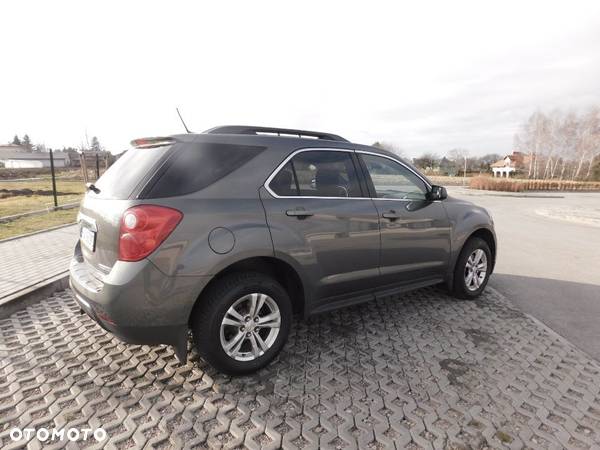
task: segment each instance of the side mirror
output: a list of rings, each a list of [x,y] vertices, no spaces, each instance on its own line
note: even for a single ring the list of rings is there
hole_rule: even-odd
[[[443,200],[447,198],[448,197],[446,188],[441,186],[433,185],[431,188],[430,192],[428,194],[428,199],[431,201],[439,200]]]

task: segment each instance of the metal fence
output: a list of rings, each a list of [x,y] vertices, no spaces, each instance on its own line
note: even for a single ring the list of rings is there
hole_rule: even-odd
[[[13,162],[6,167],[0,167],[0,239],[74,221],[77,208],[86,190],[85,183],[94,181],[109,167],[113,160],[109,155],[89,152],[78,154],[73,158],[66,158],[63,152],[55,153],[50,151],[42,154],[28,153],[20,156],[22,160],[17,164]]]

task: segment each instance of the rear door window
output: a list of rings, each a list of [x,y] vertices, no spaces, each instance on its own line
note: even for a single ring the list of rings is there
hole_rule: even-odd
[[[98,198],[111,199],[127,199],[141,182],[149,175],[153,172],[163,157],[169,150],[172,146],[169,145],[151,148],[133,148],[126,151],[94,184],[100,191],[98,194],[90,194]]]
[[[168,161],[157,176],[157,180],[141,195],[145,198],[158,198],[184,195],[201,190],[221,179],[241,167],[265,149],[265,147],[214,143],[200,143],[196,144],[183,145]]]
[[[270,189],[278,196],[298,196],[298,187],[296,183],[296,179],[294,173],[294,169],[291,160],[279,171],[271,181],[269,185]]]
[[[355,167],[350,152],[321,150],[315,151],[298,152],[277,174],[268,185],[275,194],[282,196],[329,197],[339,198],[350,197],[361,197],[362,195]]]

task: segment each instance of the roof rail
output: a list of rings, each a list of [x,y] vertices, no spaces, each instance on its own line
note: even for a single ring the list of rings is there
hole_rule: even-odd
[[[274,135],[288,137],[306,137],[327,140],[348,142],[347,140],[335,134],[312,131],[269,127],[251,126],[240,126],[234,125],[232,126],[223,126],[215,127],[205,131],[204,133],[211,134],[234,134],[257,135]]]

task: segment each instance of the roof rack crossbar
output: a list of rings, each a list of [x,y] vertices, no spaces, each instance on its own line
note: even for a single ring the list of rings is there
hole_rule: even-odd
[[[309,137],[326,140],[348,142],[347,140],[340,136],[334,134],[314,131],[268,127],[252,126],[222,126],[209,129],[204,132],[210,134],[243,134],[247,135],[274,134],[278,136],[285,135],[304,137],[304,136]]]

